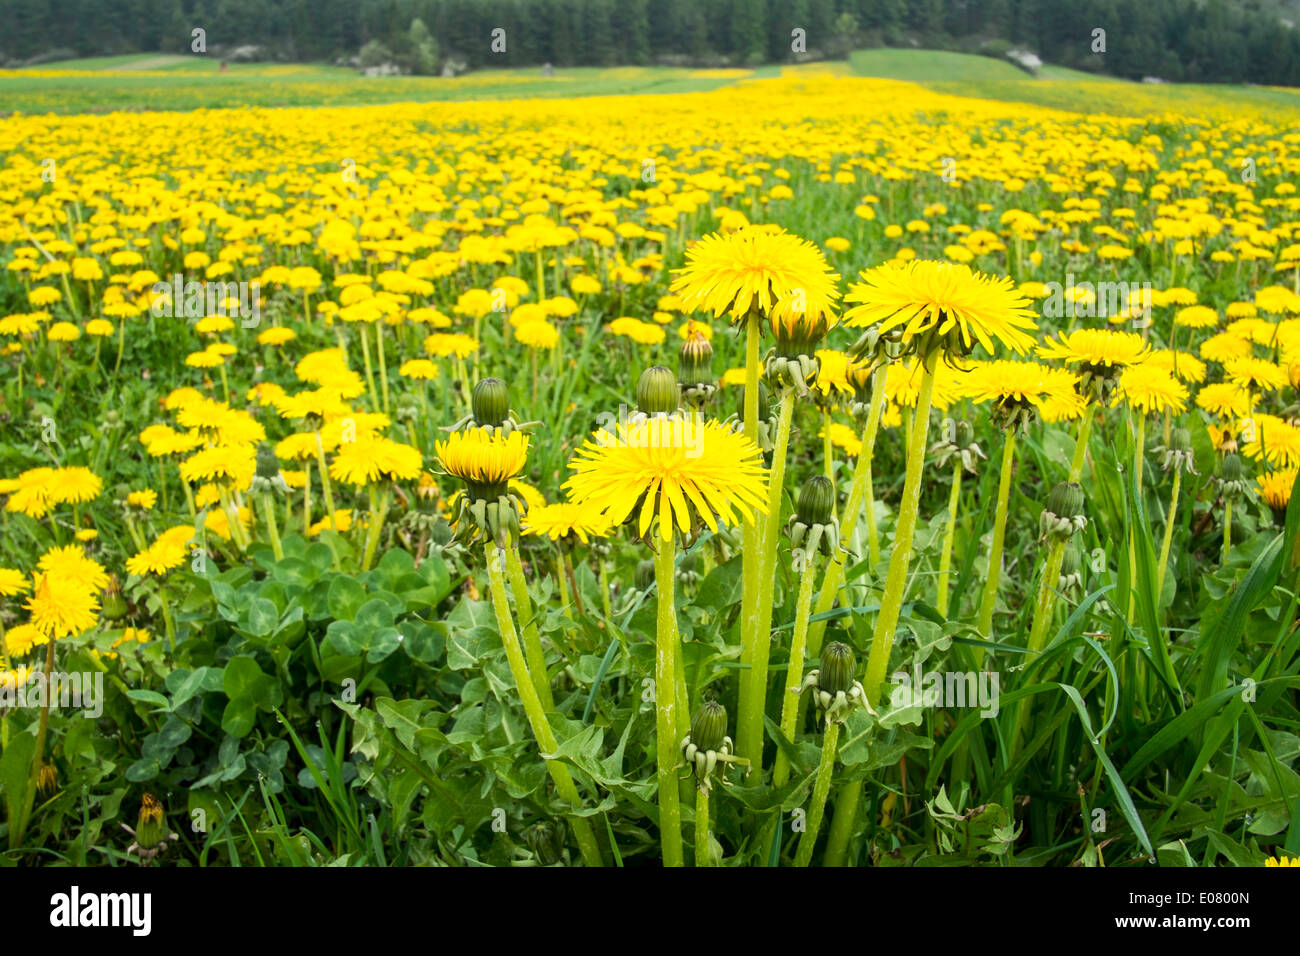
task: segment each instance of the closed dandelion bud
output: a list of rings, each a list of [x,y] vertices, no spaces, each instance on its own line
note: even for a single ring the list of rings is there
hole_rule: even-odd
[[[820,690],[832,696],[850,691],[854,683],[854,674],[856,667],[856,656],[852,648],[842,642],[832,642],[824,647],[821,653],[818,680]]]
[[[709,341],[701,334],[697,332],[691,334],[683,343],[679,352],[679,371],[678,380],[683,388],[712,382],[712,367],[713,350]]]
[[[524,835],[526,843],[540,866],[551,866],[561,861],[563,846],[556,829],[551,823],[540,823],[528,828]]]
[[[1176,428],[1171,431],[1168,446],[1158,446],[1156,450],[1163,453],[1162,467],[1167,473],[1180,469],[1196,475],[1189,431],[1184,428]]]
[[[1059,574],[1058,586],[1059,590],[1071,594],[1077,593],[1082,587],[1081,562],[1079,552],[1076,547],[1068,547],[1063,553],[1062,562]]]
[[[135,833],[136,844],[143,850],[153,849],[166,841],[167,833],[162,804],[151,794],[146,793],[143,798],[138,817]]]
[[[1046,506],[1040,517],[1040,538],[1044,540],[1053,539],[1068,539],[1086,526],[1086,518],[1083,513],[1085,500],[1082,486],[1075,482],[1061,482],[1056,485],[1049,494]]]
[[[1239,456],[1235,454],[1224,455],[1220,468],[1220,475],[1217,481],[1221,494],[1228,500],[1235,500],[1245,495],[1250,486],[1245,478],[1242,462]]]
[[[805,482],[799,493],[796,510],[799,521],[808,525],[829,523],[833,514],[835,505],[835,487],[831,480],[823,475],[815,475]]]
[[[111,575],[107,584],[101,593],[101,613],[104,618],[110,621],[117,621],[126,615],[128,608],[122,593],[120,581],[115,575]]]
[[[707,701],[698,708],[692,719],[690,734],[691,740],[699,750],[706,752],[712,751],[721,752],[727,734],[728,718],[726,708],[718,701]]]
[[[638,381],[636,396],[638,410],[647,415],[669,414],[677,410],[680,403],[680,392],[675,374],[665,366],[655,366],[645,370]]]
[[[482,379],[474,386],[471,396],[471,407],[474,420],[477,425],[497,428],[504,424],[510,415],[508,390],[506,384],[498,378],[489,377]]]
[[[263,443],[258,446],[256,460],[256,477],[271,481],[278,476],[280,472],[279,461],[270,445]]]

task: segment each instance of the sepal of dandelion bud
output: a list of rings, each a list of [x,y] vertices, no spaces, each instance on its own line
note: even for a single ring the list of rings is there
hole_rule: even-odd
[[[1082,563],[1078,549],[1074,547],[1067,547],[1063,553],[1062,562],[1058,580],[1058,590],[1072,598],[1076,598],[1081,594],[1083,586],[1082,569]]]
[[[889,362],[899,359],[903,353],[903,329],[898,327],[882,333],[877,325],[866,329],[849,349],[849,354],[857,361],[863,363]]]
[[[733,756],[734,745],[732,739],[727,735],[728,719],[726,708],[718,701],[706,701],[696,711],[692,718],[690,732],[681,742],[680,747],[684,759],[699,788],[707,792],[711,790],[713,774],[718,771],[719,782],[725,786],[730,785],[718,766],[733,763],[749,765],[747,760]]]
[[[844,723],[855,709],[862,708],[873,716],[878,716],[868,702],[863,685],[853,677],[856,667],[856,656],[849,646],[841,642],[829,642],[822,650],[819,667],[808,672],[799,691],[812,690],[815,703],[827,722]]]
[[[266,443],[260,443],[257,449],[255,473],[250,485],[249,491],[254,494],[287,494],[290,490],[280,473],[279,461],[272,447]]]
[[[1236,500],[1245,496],[1249,490],[1250,484],[1244,475],[1243,463],[1237,454],[1226,454],[1223,459],[1220,466],[1220,474],[1215,480],[1221,495],[1227,500]]]
[[[810,394],[809,385],[815,380],[820,369],[820,362],[816,357],[805,354],[788,355],[777,352],[769,353],[765,363],[764,380],[775,392],[790,388],[803,397]]]
[[[1176,469],[1192,475],[1197,475],[1194,462],[1194,456],[1191,445],[1190,432],[1184,428],[1175,428],[1171,430],[1168,446],[1156,446],[1154,450],[1163,456],[1161,462],[1163,470],[1167,473],[1173,473]]]
[[[1040,517],[1040,541],[1046,543],[1050,541],[1067,540],[1085,528],[1087,521],[1084,511],[1085,498],[1082,487],[1078,482],[1059,482],[1049,494],[1046,505]]]
[[[809,478],[802,487],[788,529],[792,547],[792,561],[795,572],[802,573],[808,569],[817,553],[831,558],[840,549],[840,527],[835,511],[836,497],[834,483],[823,475],[816,475]]]
[[[964,420],[959,420],[953,424],[950,436],[935,443],[928,452],[939,467],[947,467],[954,458],[960,458],[964,471],[975,475],[979,460],[987,460],[987,456],[974,438],[974,430],[970,423]]]
[[[460,499],[453,540],[458,544],[467,545],[477,540],[480,534],[496,543],[498,547],[517,547],[520,539],[517,500],[513,494],[506,492],[492,498],[466,496]]]
[[[1030,403],[1011,400],[994,404],[992,416],[994,422],[1002,431],[1015,432],[1021,432],[1033,424],[1037,417],[1036,408]]]

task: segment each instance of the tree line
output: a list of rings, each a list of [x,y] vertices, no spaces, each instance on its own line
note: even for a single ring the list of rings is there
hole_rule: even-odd
[[[1300,32],[1283,20],[1278,0],[867,0],[163,0],[0,0],[5,33],[0,40],[0,58],[7,65],[63,58],[146,52],[191,52],[193,30],[202,29],[208,56],[254,45],[260,58],[293,61],[350,61],[365,49],[371,62],[388,57],[410,72],[434,72],[453,62],[462,67],[672,64],[702,66],[748,66],[843,54],[860,47],[905,46],[1001,54],[1013,47],[1025,48],[1051,63],[1137,79],[1151,74],[1170,80],[1300,86]]]

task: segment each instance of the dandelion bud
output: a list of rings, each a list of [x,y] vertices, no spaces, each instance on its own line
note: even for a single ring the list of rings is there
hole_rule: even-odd
[[[143,798],[137,821],[135,836],[136,842],[143,851],[155,848],[167,840],[167,831],[162,804],[151,794],[146,793]]]
[[[258,446],[256,458],[256,477],[268,480],[274,480],[280,473],[279,461],[270,445],[263,443]]]
[[[840,642],[832,642],[823,648],[820,659],[819,676],[819,686],[822,691],[833,696],[839,693],[847,693],[853,687],[856,664],[856,655],[848,645]]]
[[[691,334],[683,343],[679,352],[679,381],[683,387],[705,384],[712,382],[712,366],[713,350],[709,341],[701,334],[697,332]]]
[[[537,863],[542,866],[551,866],[560,861],[563,847],[555,827],[549,823],[539,823],[525,830],[525,841],[536,859]]]
[[[691,740],[699,750],[706,752],[722,750],[727,730],[728,715],[725,707],[717,701],[706,701],[697,710],[692,719],[690,734]]]
[[[1235,454],[1231,454],[1224,457],[1221,467],[1221,479],[1225,482],[1230,482],[1241,481],[1243,474],[1242,463],[1240,457]]]
[[[498,378],[488,377],[480,380],[474,387],[471,394],[471,407],[474,420],[477,425],[498,428],[509,418],[509,401],[508,390],[504,382]]]
[[[1082,587],[1081,561],[1078,549],[1073,547],[1067,547],[1063,553],[1062,562],[1059,574],[1058,589],[1069,594],[1076,594]]]
[[[1075,482],[1061,482],[1056,485],[1049,494],[1045,508],[1040,517],[1040,539],[1068,539],[1086,526],[1086,518],[1083,513],[1085,500],[1082,486]]]
[[[1171,451],[1186,453],[1191,451],[1191,438],[1189,430],[1185,428],[1174,428],[1171,432],[1169,446]]]
[[[834,484],[825,475],[816,475],[809,478],[802,487],[799,494],[796,510],[799,522],[809,525],[826,524],[830,521],[834,510],[836,496]]]
[[[110,575],[108,583],[103,590],[101,596],[101,613],[104,618],[110,621],[117,621],[126,615],[128,608],[123,596],[120,582],[116,575]]]
[[[645,370],[638,381],[636,396],[638,409],[646,415],[668,414],[677,410],[680,403],[680,393],[675,375],[671,370],[663,366],[655,366]]]
[[[1249,484],[1244,475],[1242,462],[1239,456],[1235,454],[1224,455],[1220,468],[1220,475],[1217,481],[1220,491],[1224,498],[1230,501],[1240,498],[1246,494],[1249,489]]]

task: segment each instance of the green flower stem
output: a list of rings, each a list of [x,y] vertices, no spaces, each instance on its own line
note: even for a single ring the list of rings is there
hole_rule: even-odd
[[[612,620],[612,610],[609,584],[605,561],[602,556],[597,555],[597,561],[599,581],[602,597],[602,606],[604,614],[607,620]]]
[[[979,632],[986,638],[990,637],[1000,578],[1009,500],[1011,477],[1014,465],[1016,435],[1014,430],[1007,430],[1001,464],[993,534],[990,548],[988,568],[981,602],[978,624]]]
[[[738,752],[741,757],[748,760],[754,771],[761,774],[764,736],[763,732],[775,580],[777,575],[776,562],[785,467],[795,396],[793,390],[786,388],[781,395],[769,481],[767,515],[758,526],[759,540],[758,591],[753,613],[744,630],[749,640],[748,681],[738,718]],[[742,667],[747,663],[742,650]]]
[[[780,727],[783,735],[792,742],[795,736],[800,699],[800,690],[803,679],[803,669],[815,567],[815,555],[801,573],[795,619],[781,711]],[[778,748],[773,774],[773,786],[778,789],[788,781],[790,766],[784,751]]]
[[[933,353],[923,358],[923,376],[907,445],[912,453],[908,455],[903,494],[896,523],[894,543],[879,613],[876,622],[863,685],[867,700],[873,707],[878,703],[879,693],[887,670],[895,632],[905,594],[916,523],[934,380],[934,370],[939,354]],[[843,866],[862,791],[861,783],[851,781],[840,788],[836,803],[836,812],[828,838],[824,866]],[[810,821],[809,832],[814,832]]]
[[[795,867],[806,867],[810,863],[823,816],[828,795],[838,747],[839,723],[829,721],[825,729],[822,750],[807,820],[807,827],[801,838],[795,857]]]
[[[694,826],[695,838],[695,852],[694,861],[696,867],[708,867],[712,865],[709,852],[710,838],[710,822],[709,791],[702,786],[696,788],[695,822]]]
[[[739,698],[742,709],[738,724],[738,737],[744,745],[744,702],[748,700],[750,673],[748,666],[753,653],[755,637],[749,626],[754,615],[758,591],[759,532],[756,520],[742,523],[742,538],[741,559],[742,563],[741,646],[740,660],[742,665],[739,675]],[[744,435],[757,443],[758,429],[758,382],[760,370],[759,353],[760,329],[757,318],[750,316],[746,322],[746,378],[743,415]]]
[[[383,410],[386,416],[390,413],[389,391],[385,351],[382,332],[383,326],[383,318],[376,321],[376,343],[378,358],[380,388]]]
[[[1221,564],[1226,565],[1230,556],[1231,541],[1232,499],[1225,499],[1223,531],[1223,543]]]
[[[569,619],[574,620],[571,606],[571,597],[567,580],[562,564],[561,557],[558,552],[553,557],[553,572],[558,585],[561,605],[564,613]]]
[[[1034,614],[1027,645],[1030,663],[1043,648],[1051,619],[1061,567],[1068,538],[1058,538],[1051,544],[1035,601]],[[1029,714],[1032,700],[1024,699],[1018,708],[1012,741],[1012,750],[1008,766],[1012,764],[1021,746],[1021,735]]]
[[[309,531],[311,524],[311,468],[312,464],[310,460],[303,461],[305,478],[303,501],[303,520],[302,525],[303,537],[306,538],[310,536]]]
[[[554,703],[545,656],[524,573],[518,547],[513,545],[505,550],[509,578],[519,619],[522,623],[523,644],[532,681],[547,712],[554,712]]]
[[[1157,585],[1162,591],[1169,557],[1181,484],[1182,469],[1176,467],[1168,512],[1166,519],[1166,525],[1159,557],[1157,573]],[[1157,595],[1157,604],[1161,595]]]
[[[370,504],[370,513],[361,567],[361,571],[368,571],[371,566],[390,504],[391,494],[391,487],[386,481],[382,491],[378,495],[373,485],[367,487]]]
[[[832,481],[834,477],[834,448],[831,438],[831,416],[829,408],[823,410],[823,441],[824,475]]]
[[[21,845],[30,817],[34,803],[48,730],[50,702],[51,693],[44,694],[38,730],[27,787],[23,797],[23,802],[17,820],[10,821],[9,848],[14,849]],[[52,635],[47,642],[47,649],[44,667],[45,686],[49,688],[50,678],[54,664],[54,650],[55,640]]]
[[[500,551],[490,540],[485,548],[493,607],[511,671],[529,723],[540,749],[548,771],[559,795],[575,808],[581,808],[582,800],[568,769],[563,763],[546,757],[558,750],[558,745],[532,681],[518,641],[510,611]],[[588,866],[603,866],[600,850],[589,822],[586,818],[575,817],[570,820],[584,860]]]
[[[655,571],[658,602],[655,669],[658,801],[660,816],[659,825],[664,867],[678,867],[684,865],[680,813],[680,798],[677,775],[679,741],[676,684],[678,634],[674,598],[675,587],[674,542],[660,540],[655,562]]]
[[[283,553],[275,515],[275,505],[269,492],[263,492],[259,497],[263,519],[267,526],[275,559],[279,562],[283,557]]]
[[[1076,438],[1076,444],[1070,468],[1068,480],[1072,482],[1078,482],[1082,474],[1089,440],[1093,425],[1094,411],[1091,407],[1085,407]]]
[[[900,502],[891,557],[879,614],[876,621],[863,685],[868,702],[875,706],[888,667],[890,654],[906,588],[916,524],[934,380],[934,368],[939,356],[937,352],[924,357],[923,374],[910,443],[912,453],[908,459],[902,498]]]
[[[1139,412],[1137,419],[1134,453],[1134,465],[1137,493],[1141,496],[1142,488],[1145,435],[1145,414]],[[1129,566],[1131,570],[1136,569],[1136,528],[1131,528],[1128,541],[1129,557]],[[1134,622],[1136,607],[1136,588],[1132,588],[1129,592],[1127,615],[1127,621],[1131,626]],[[1130,575],[1136,571],[1130,570]]]
[[[165,632],[171,650],[174,657],[176,651],[175,630],[169,607],[168,596],[160,580],[158,588],[157,596],[164,621]]]
[[[337,532],[338,528],[335,508],[328,468],[326,461],[320,431],[316,430],[316,442],[317,460],[321,474],[323,490],[332,529]]]
[[[364,369],[371,401],[371,409],[378,412],[380,408],[378,395],[376,389],[368,346],[368,338],[365,322],[359,322],[358,327],[363,355]]]
[[[858,456],[853,478],[841,520],[842,534],[851,537],[861,510],[865,507],[867,516],[868,552],[873,568],[880,560],[878,537],[876,530],[872,486],[872,459],[884,403],[873,398],[864,431],[863,446]],[[815,606],[815,613],[819,615],[830,611],[844,580],[845,569],[843,556],[837,555],[827,569]],[[809,657],[815,657],[819,654],[826,626],[825,618],[811,624],[808,641]],[[886,373],[882,367],[873,374],[872,396],[880,396]]]
[[[941,551],[938,573],[936,608],[942,616],[947,617],[949,608],[949,584],[952,552],[955,535],[955,522],[960,499],[963,471],[962,463],[958,459],[954,466],[948,510],[948,518]]]

